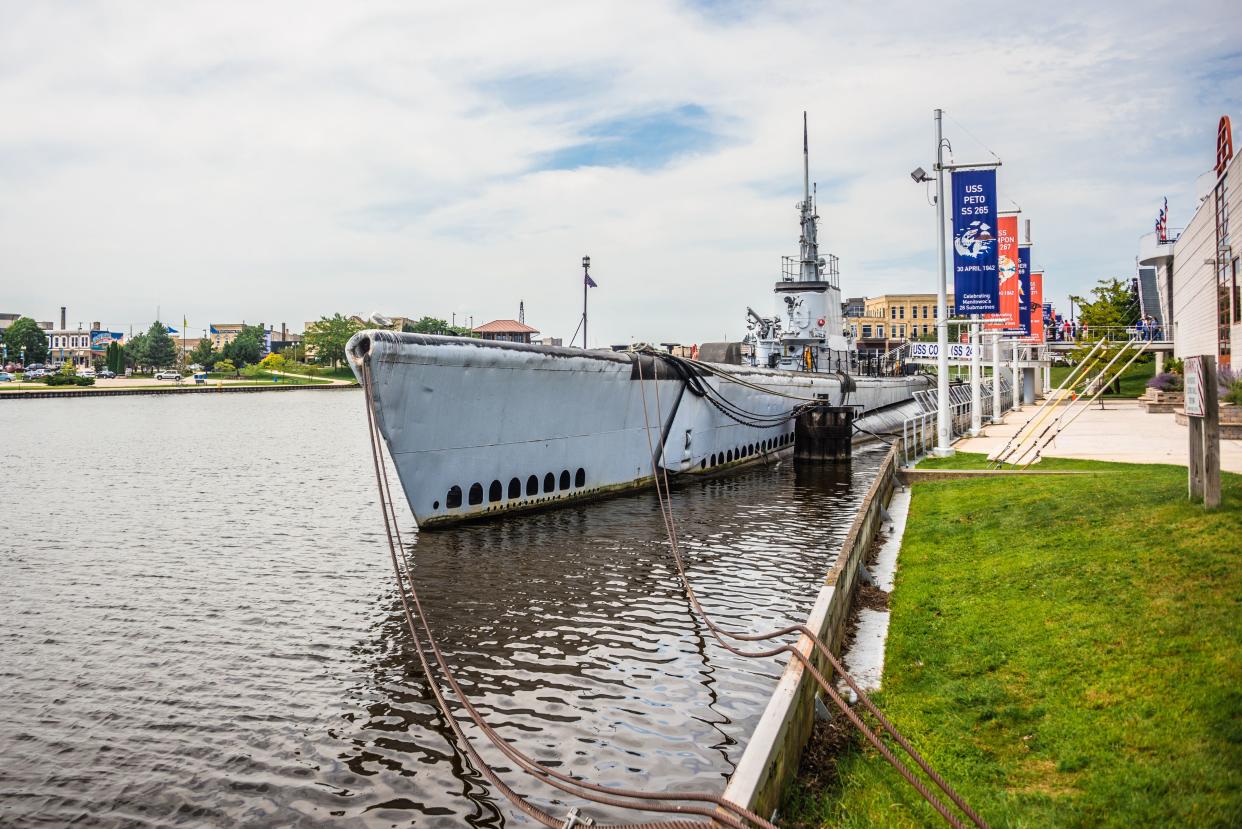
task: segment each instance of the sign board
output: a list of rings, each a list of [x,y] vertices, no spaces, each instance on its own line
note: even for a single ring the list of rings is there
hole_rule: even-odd
[[[999,313],[998,256],[996,189],[996,170],[983,170],[957,170],[952,173],[952,189],[955,309],[958,315]]]
[[[1187,416],[1200,417],[1206,417],[1205,391],[1203,362],[1203,357],[1187,357],[1184,363],[1186,372],[1184,382],[1184,394],[1185,412]]]
[[[985,316],[985,329],[994,330],[1018,327],[1018,298],[1017,294],[1018,274],[1018,216],[1013,214],[1000,215],[997,222],[998,228],[998,269],[999,313]]]
[[[934,361],[939,358],[940,351],[938,342],[915,342],[910,344],[910,360],[915,362]],[[972,346],[968,343],[949,343],[947,352],[949,361],[970,361],[972,357]]]

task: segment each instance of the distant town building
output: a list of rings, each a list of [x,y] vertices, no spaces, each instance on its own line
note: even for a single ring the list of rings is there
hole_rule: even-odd
[[[17,320],[21,318],[22,314],[0,313],[0,334],[4,334],[2,333]]]
[[[47,332],[48,342],[48,362],[57,365],[67,362],[72,362],[77,367],[84,367],[92,365],[91,341],[90,330],[80,329],[54,329]]]
[[[489,322],[472,329],[473,333],[485,340],[489,340],[522,343],[530,343],[532,334],[540,333],[536,329],[516,320],[506,319],[502,319]]]
[[[214,323],[209,325],[209,334],[208,339],[210,339],[213,347],[218,351],[237,338],[245,326],[245,323],[230,324]]]
[[[860,348],[879,349],[886,350],[904,341],[934,337],[937,314],[936,294],[886,294],[864,300],[863,315],[847,315],[846,324],[852,334],[859,342]],[[950,319],[955,311],[951,300],[948,308]]]
[[[863,317],[866,313],[866,297],[849,297],[842,304],[843,317]]]

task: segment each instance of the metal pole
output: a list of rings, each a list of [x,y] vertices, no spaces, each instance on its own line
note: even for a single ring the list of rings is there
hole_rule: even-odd
[[[1012,340],[1013,348],[1012,375],[1013,393],[1012,411],[1020,411],[1021,407],[1021,381],[1019,363],[1019,342],[1017,336]]]
[[[1001,333],[998,331],[993,334],[992,341],[992,401],[993,399],[991,422],[997,424],[1002,422],[1001,399],[1001,390],[1000,386],[1001,374],[1001,364],[1000,353]]]
[[[982,430],[982,402],[981,393],[982,371],[982,362],[980,328],[980,315],[974,314],[970,325],[971,361],[971,404],[972,408],[970,436],[978,436]]]
[[[937,221],[938,281],[937,304],[938,318],[936,322],[938,343],[937,382],[937,443],[933,453],[939,457],[952,456],[955,452],[951,445],[949,390],[948,337],[947,280],[945,254],[945,195],[943,161],[942,109],[937,108],[934,113],[936,137]]]

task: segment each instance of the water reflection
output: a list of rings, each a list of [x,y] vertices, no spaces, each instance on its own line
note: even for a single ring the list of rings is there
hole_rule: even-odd
[[[494,827],[525,824],[466,761],[426,687],[401,614],[378,521],[359,395],[307,393],[293,402],[290,395],[31,401],[14,405],[0,461],[27,474],[0,479],[0,493],[13,519],[0,538],[0,691],[7,705],[0,723],[0,808],[8,824],[95,822],[119,825],[347,824]],[[783,666],[735,658],[710,642],[678,587],[654,494],[645,494],[508,521],[408,537],[408,553],[430,622],[461,682],[493,725],[537,759],[596,782],[651,789],[720,790]],[[847,470],[796,470],[789,464],[684,486],[672,493],[689,567],[709,611],[724,623],[751,632],[803,619],[879,458],[862,455]],[[509,773],[514,788],[563,815],[554,790]],[[501,755],[477,741],[484,758],[504,769]]]

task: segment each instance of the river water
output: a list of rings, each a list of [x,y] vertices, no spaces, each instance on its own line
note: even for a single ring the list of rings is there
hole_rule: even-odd
[[[469,766],[434,705],[403,624],[376,501],[360,392],[299,391],[275,394],[130,397],[0,402],[0,714],[0,815],[6,825],[314,825],[531,826]],[[654,493],[646,493],[533,516],[418,535],[409,520],[407,544],[428,618],[456,672],[490,722],[528,753],[595,782],[653,790],[721,791],[771,692],[782,664],[734,657],[708,641],[677,586]],[[849,468],[807,471],[786,463],[674,489],[673,499],[694,580],[710,613],[733,628],[757,631],[803,619],[882,456],[865,452]],[[575,804],[515,771],[504,776],[518,790],[559,815]],[[483,745],[483,758],[505,769],[500,753]],[[586,815],[623,818],[586,804]]]

